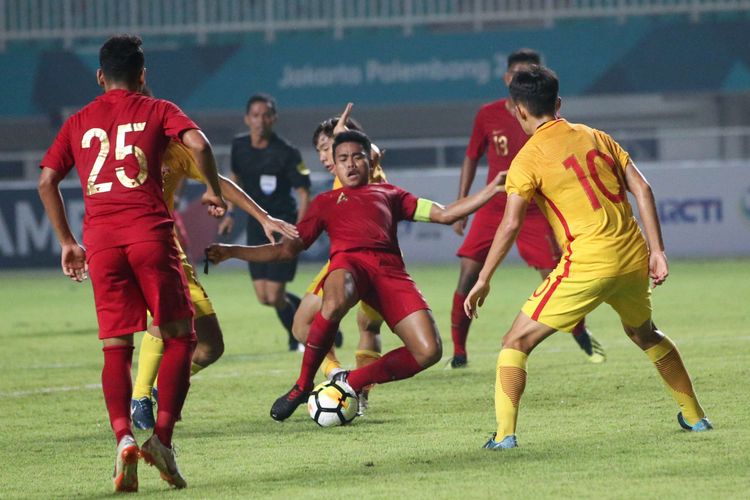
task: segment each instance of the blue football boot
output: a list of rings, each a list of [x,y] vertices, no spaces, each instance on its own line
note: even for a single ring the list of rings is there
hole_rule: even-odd
[[[689,424],[684,418],[681,411],[677,416],[678,423],[684,430],[692,432],[701,432],[708,431],[713,429],[711,422],[705,417],[701,419],[693,425]]]
[[[509,449],[518,447],[516,436],[513,434],[506,436],[500,441],[495,441],[496,433],[493,433],[492,437],[484,444],[483,448],[485,449],[492,450]]]

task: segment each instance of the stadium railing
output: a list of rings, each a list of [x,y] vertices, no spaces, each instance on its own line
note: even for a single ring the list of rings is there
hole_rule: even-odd
[[[687,128],[644,131],[610,130],[611,135],[638,161],[729,160],[750,160],[750,127],[714,127],[710,128]],[[468,138],[464,137],[446,138],[402,139],[384,139],[377,142],[386,149],[386,163],[389,169],[408,168],[459,168],[463,159]],[[14,180],[35,180],[38,175],[38,165],[45,151],[21,151],[17,152],[0,152],[0,182]],[[224,168],[229,164],[230,145],[218,144],[213,147],[218,164]],[[311,148],[301,150],[305,159],[311,165],[317,165],[317,153]]]
[[[457,26],[478,30],[492,23],[551,25],[563,19],[608,17],[623,20],[632,16],[687,15],[696,20],[709,13],[750,11],[750,0],[173,0],[167,1],[135,0],[0,0],[0,50],[4,50],[9,41],[62,41],[66,48],[72,47],[77,40],[100,39],[115,32],[132,31],[140,34],[194,38],[199,43],[205,43],[209,35],[233,33],[262,33],[268,41],[274,40],[278,33],[303,30],[331,30],[335,37],[341,37],[346,30],[361,28],[397,28],[410,35],[414,28],[424,26]]]

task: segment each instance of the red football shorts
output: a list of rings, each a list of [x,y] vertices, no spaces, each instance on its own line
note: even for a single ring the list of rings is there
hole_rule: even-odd
[[[329,273],[337,269],[345,269],[351,273],[354,279],[360,299],[380,313],[385,321],[392,330],[403,319],[412,313],[421,310],[428,310],[429,306],[411,278],[406,271],[404,263],[400,255],[385,252],[365,251],[359,250],[355,252],[340,252],[332,256],[329,267]]]
[[[516,243],[520,256],[528,265],[537,269],[554,269],[559,261],[561,254],[560,250],[551,227],[539,210],[533,210],[528,212],[517,238]],[[485,261],[498,227],[502,219],[504,207],[501,208],[491,202],[475,213],[470,229],[463,243],[457,252],[457,256],[467,258],[481,263]]]
[[[154,325],[159,325],[182,319],[191,318],[194,313],[187,282],[182,270],[175,241],[171,238],[167,241],[149,241],[101,250],[89,257],[89,274],[93,288],[99,326],[99,339],[122,336],[145,330],[147,325],[147,311],[151,312]]]

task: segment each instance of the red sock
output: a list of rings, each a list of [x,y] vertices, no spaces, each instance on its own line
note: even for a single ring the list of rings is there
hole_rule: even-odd
[[[356,392],[360,392],[365,386],[375,383],[384,383],[411,377],[423,370],[423,368],[405,346],[387,353],[375,362],[361,368],[351,371],[348,376],[347,381]]]
[[[297,384],[301,390],[306,391],[312,389],[315,374],[320,366],[325,356],[330,350],[334,342],[335,334],[338,329],[339,321],[326,320],[319,311],[315,315],[309,330],[305,351],[303,357],[299,378]]]
[[[132,435],[130,411],[130,401],[132,393],[131,364],[134,347],[131,345],[103,346],[104,364],[102,372],[102,387],[111,425],[118,443],[126,435]]]
[[[466,314],[464,310],[464,303],[466,296],[459,293],[455,292],[453,297],[453,301],[451,313],[451,334],[454,346],[454,356],[466,356],[466,342],[468,335],[470,325],[472,320]]]
[[[158,374],[159,390],[158,412],[154,429],[154,433],[165,446],[171,447],[171,440],[175,424],[180,414],[190,386],[190,372],[193,352],[197,343],[195,334],[171,338],[164,338],[164,351]]]

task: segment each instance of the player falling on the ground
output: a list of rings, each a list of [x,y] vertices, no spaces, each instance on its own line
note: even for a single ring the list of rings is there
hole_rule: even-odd
[[[483,106],[477,113],[461,171],[458,199],[466,196],[469,192],[475,176],[478,163],[482,156],[486,154],[489,167],[487,180],[491,183],[498,171],[507,171],[513,159],[528,139],[528,134],[518,125],[510,99],[501,99]],[[474,284],[485,260],[506,206],[507,195],[501,193],[477,212],[474,217],[469,231],[457,254],[460,259],[460,275],[453,299],[451,313],[451,334],[454,350],[449,367],[460,368],[467,365],[467,353],[466,346],[471,320],[464,314],[463,305],[466,295]],[[537,269],[544,279],[560,261],[560,250],[551,227],[533,200],[529,204],[527,214],[516,241],[519,254],[528,265]],[[591,361],[597,363],[605,360],[604,350],[587,329],[583,317],[572,331],[575,340]],[[504,80],[507,87],[515,72],[540,63],[540,56],[535,50],[521,49],[509,55]],[[454,231],[463,236],[466,223],[465,218],[454,224]]]
[[[525,387],[528,355],[539,343],[558,330],[569,331],[586,315],[605,301],[617,312],[627,335],[653,362],[666,386],[679,405],[678,422],[685,430],[702,431],[712,428],[697,399],[690,378],[674,343],[656,328],[651,318],[650,275],[654,286],[662,284],[668,276],[668,266],[652,189],[627,154],[608,134],[557,117],[560,105],[558,80],[553,71],[536,66],[516,73],[509,87],[519,124],[532,136],[513,161],[506,182],[508,203],[485,264],[464,305],[466,314],[474,316],[489,294],[491,276],[507,254],[522,225],[527,208],[533,197],[564,244],[564,255],[559,265],[542,283],[527,301],[504,337],[497,364],[495,402],[498,430],[484,446],[490,450],[517,447],[515,434],[519,402]],[[626,191],[635,196],[645,233],[645,239],[633,215]]]
[[[402,220],[410,220],[450,224],[476,210],[502,189],[503,174],[477,193],[444,207],[431,201],[419,198],[391,184],[369,184],[371,144],[366,135],[355,130],[336,135],[332,147],[337,176],[344,187],[317,195],[305,217],[297,226],[301,238],[283,240],[282,245],[249,247],[224,245],[213,245],[206,251],[210,260],[217,263],[229,258],[263,262],[293,258],[312,244],[325,229],[331,241],[329,271],[324,280],[322,305],[309,330],[300,376],[290,391],[276,400],[271,410],[272,419],[281,420],[288,418],[300,404],[306,401],[313,386],[314,375],[332,344],[340,319],[361,299],[380,312],[391,329],[406,345],[389,352],[373,363],[341,375],[358,394],[368,385],[404,379],[414,375],[437,362],[441,357],[442,349],[438,331],[428,305],[406,271],[397,240],[397,223]]]
[[[231,179],[239,185],[271,215],[292,224],[301,219],[308,207],[310,182],[309,172],[298,149],[273,131],[278,118],[276,102],[272,96],[265,94],[254,94],[247,102],[244,120],[249,132],[235,137],[231,149]],[[294,279],[297,267],[297,260],[289,262],[264,264],[250,263],[248,267],[256,297],[261,304],[273,307],[288,336],[288,350],[295,351],[300,347],[292,332],[293,318],[301,299],[286,289],[286,284]],[[250,218],[246,230],[248,245],[263,244],[267,239],[259,224]],[[233,226],[232,207],[230,202],[227,215],[220,225],[220,232],[230,232]],[[297,202],[291,192],[294,188]]]
[[[383,322],[382,316],[364,302],[360,300],[356,318],[360,336],[355,355],[356,368],[360,368],[376,361],[381,357],[380,329]],[[341,181],[336,177],[332,151],[332,147],[334,136],[346,130],[356,130],[361,131],[361,127],[349,117],[352,107],[350,102],[341,117],[328,119],[320,123],[314,131],[312,142],[319,154],[319,159],[324,166],[334,177],[332,190],[343,188]],[[302,343],[306,343],[309,329],[322,304],[323,289],[321,282],[328,272],[329,262],[327,262],[310,284],[295,315],[293,329],[296,338]],[[379,183],[388,182],[380,164],[381,156],[379,150],[372,144],[372,153],[369,183]],[[333,347],[321,363],[321,370],[326,378],[331,378],[343,369]],[[359,396],[359,415],[363,414],[368,405],[370,386],[364,388]]]
[[[199,128],[175,104],[138,93],[145,83],[144,55],[140,38],[128,35],[111,37],[100,49],[97,81],[105,92],[66,121],[41,163],[39,193],[61,246],[63,272],[75,281],[82,281],[88,272],[91,278],[104,356],[102,387],[111,425],[116,437],[117,451],[113,479],[115,491],[138,491],[137,462],[140,454],[159,469],[162,478],[174,487],[182,488],[187,485],[177,466],[172,445],[173,430],[188,391],[191,359],[196,342],[187,282],[180,266],[178,250],[174,243],[173,222],[163,198],[161,179],[162,157],[171,138],[179,138],[195,155],[199,168],[209,183],[201,201],[209,206],[209,214],[223,216],[224,206],[211,146]],[[151,311],[164,340],[164,353],[159,373],[161,385],[160,403],[153,434],[139,450],[132,433],[130,412],[133,333],[146,330],[146,309]],[[71,233],[58,185],[75,165],[84,193],[84,249]]]
[[[210,299],[198,280],[195,271],[176,237],[175,242],[179,250],[182,269],[187,279],[191,300],[195,309],[194,326],[197,338],[197,344],[192,358],[191,377],[219,359],[223,353],[224,347],[222,331]],[[138,369],[133,389],[131,404],[131,414],[134,425],[140,429],[151,429],[154,425],[152,391],[154,387],[164,347],[159,330],[151,325],[142,340],[138,360]],[[175,191],[180,183],[189,178],[205,184],[205,179],[197,167],[195,160],[187,146],[173,140],[167,148],[162,163],[163,195],[170,213],[174,214]],[[257,203],[228,178],[219,175],[219,181],[224,198],[250,215],[260,224],[269,241],[274,242],[274,233],[282,234],[288,237],[294,237],[298,234],[293,225],[269,216]]]

